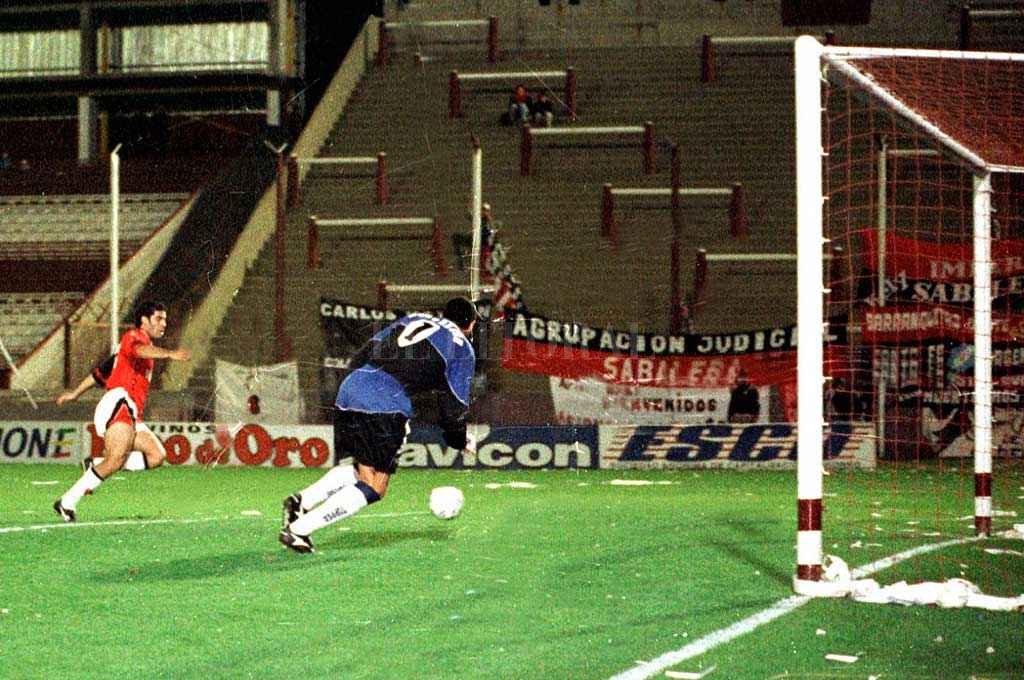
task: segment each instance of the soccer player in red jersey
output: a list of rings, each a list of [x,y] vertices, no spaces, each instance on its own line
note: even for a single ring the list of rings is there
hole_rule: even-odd
[[[163,336],[167,323],[167,314],[163,305],[153,302],[143,302],[136,310],[134,318],[136,327],[128,331],[122,338],[106,383],[107,392],[97,405],[94,415],[95,433],[104,440],[104,453],[102,462],[88,467],[82,476],[52,507],[65,522],[76,522],[76,506],[82,496],[93,491],[112,474],[122,468],[131,450],[136,449],[143,452],[147,467],[157,467],[163,463],[165,454],[162,444],[142,422],[142,414],[148,394],[154,360],[161,359],[188,361],[191,353],[184,349],[169,350],[155,346],[152,340]],[[73,392],[58,397],[59,404],[71,398]],[[96,380],[96,372],[91,377]]]

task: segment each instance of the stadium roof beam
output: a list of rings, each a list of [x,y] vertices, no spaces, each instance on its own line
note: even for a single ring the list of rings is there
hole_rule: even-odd
[[[83,96],[109,97],[126,96],[137,96],[141,94],[187,92],[201,93],[209,90],[246,92],[266,90],[271,87],[284,87],[298,83],[296,78],[275,76],[261,69],[234,70],[161,73],[116,73],[64,76],[32,77],[4,80],[0,88],[5,99],[14,98],[46,99]]]
[[[113,26],[126,26],[228,22],[268,21],[270,0],[192,0],[185,2],[178,0],[87,0],[83,2],[27,2],[15,0],[0,7],[0,31],[56,30],[78,28],[80,11],[84,8],[104,23]]]

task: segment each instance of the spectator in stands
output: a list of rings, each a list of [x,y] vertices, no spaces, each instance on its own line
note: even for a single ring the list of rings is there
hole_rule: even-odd
[[[756,422],[760,414],[760,404],[758,390],[749,383],[746,371],[742,367],[737,375],[736,383],[730,390],[730,399],[727,414],[728,422],[739,423],[749,423]]]
[[[509,125],[517,123],[526,123],[530,121],[532,100],[527,90],[523,84],[517,84],[509,98],[507,114],[507,119],[503,115],[503,122]]]
[[[473,240],[472,234],[460,231],[452,234],[452,240],[456,266],[459,271],[466,271],[471,252]],[[480,232],[481,242],[481,262],[486,261],[486,254],[490,252],[493,246],[494,232],[491,209],[489,203],[483,203],[481,209]]]
[[[0,156],[0,170],[7,170],[13,167],[13,160],[8,152],[3,152]]]
[[[683,302],[680,307],[681,331],[685,334],[690,334],[694,332],[695,326],[695,322],[693,314],[693,306],[691,303]]]
[[[857,419],[860,409],[858,397],[844,378],[838,377],[830,381],[829,404],[829,412],[832,420],[839,422],[851,422]]]
[[[533,104],[531,117],[534,125],[542,127],[549,127],[553,124],[554,116],[554,107],[552,102],[543,91],[537,93]]]

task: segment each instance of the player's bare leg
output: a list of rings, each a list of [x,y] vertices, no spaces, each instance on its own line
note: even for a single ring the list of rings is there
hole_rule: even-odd
[[[385,496],[390,478],[390,473],[380,471],[370,466],[357,463],[356,468],[356,473],[359,480],[370,486],[378,495],[381,499]]]
[[[357,480],[353,485],[345,486],[314,509],[306,513],[285,527],[279,535],[280,542],[290,549],[304,553],[313,552],[313,545],[309,538],[311,533],[343,519],[353,516],[368,505],[379,500],[386,491],[390,474],[362,464],[357,464],[356,469]]]
[[[151,432],[143,430],[135,432],[134,443],[134,449],[141,452],[145,461],[145,465],[147,469],[153,469],[162,465],[166,459],[166,452],[163,445]]]
[[[77,520],[76,511],[77,503],[85,494],[93,492],[111,475],[121,469],[131,449],[135,438],[134,423],[119,420],[108,425],[104,438],[104,456],[101,462],[86,469],[78,481],[59,499],[53,505],[54,510],[66,522],[73,522]]]
[[[104,437],[104,459],[93,468],[100,477],[104,480],[122,468],[133,446],[135,436],[134,425],[120,421],[109,424]]]

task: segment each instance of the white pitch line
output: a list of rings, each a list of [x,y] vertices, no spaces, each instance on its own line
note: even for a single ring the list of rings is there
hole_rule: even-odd
[[[115,526],[138,526],[162,524],[187,524],[241,519],[245,517],[208,517],[206,518],[180,519],[122,520],[64,523],[39,524],[24,526],[18,526],[0,527],[0,534],[28,531],[45,531],[55,529],[85,528]]]
[[[763,625],[795,610],[813,600],[808,596],[792,596],[778,601],[767,608],[729,626],[713,632],[678,649],[636,666],[613,676],[610,680],[644,680],[660,673],[669,667],[701,655],[719,646],[751,632]],[[851,577],[856,579],[863,578],[916,556],[949,547],[984,540],[984,536],[975,536],[919,546],[851,570]]]
[[[271,519],[277,523],[279,519],[260,516],[252,516],[245,515],[237,517],[217,517],[174,519],[170,518],[145,520],[119,520],[65,523],[38,524],[23,526],[0,527],[0,534],[15,533],[27,531],[45,531],[54,529],[86,528],[116,526],[138,526],[168,524],[188,524],[204,522],[224,521],[252,519],[260,520]],[[392,518],[430,514],[428,511],[412,511],[410,512],[380,513],[375,514],[357,515],[351,519],[363,519]]]

